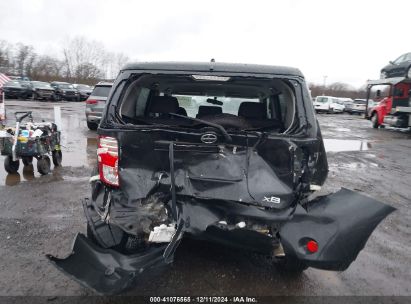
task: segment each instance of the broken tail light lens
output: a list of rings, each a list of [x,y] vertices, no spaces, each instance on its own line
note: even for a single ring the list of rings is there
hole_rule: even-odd
[[[112,186],[117,187],[119,186],[118,169],[118,144],[117,139],[112,137],[100,136],[99,139],[99,143],[97,151],[98,159],[98,163],[100,178],[103,182]]]
[[[87,99],[86,102],[86,104],[97,104],[98,102],[98,100],[92,99]]]

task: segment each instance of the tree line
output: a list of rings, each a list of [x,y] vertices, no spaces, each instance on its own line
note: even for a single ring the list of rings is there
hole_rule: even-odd
[[[345,83],[340,82],[336,82],[326,86],[310,83],[309,88],[311,91],[311,96],[315,97],[318,96],[324,95],[326,96],[343,97],[355,99],[357,98],[364,99],[366,98],[366,85],[363,86],[357,89]]]
[[[52,56],[37,53],[33,46],[20,43],[13,44],[4,40],[0,40],[0,73],[15,76],[26,76],[33,80],[46,81],[64,81],[72,83],[81,83],[94,85],[97,81],[108,79],[114,79],[123,65],[127,63],[129,59],[125,54],[121,53],[109,52],[101,42],[89,40],[84,37],[79,36],[68,40],[61,48],[61,52],[60,56]]]
[[[109,79],[114,79],[123,65],[127,63],[129,59],[124,53],[108,52],[101,42],[90,40],[82,36],[78,36],[68,40],[61,48],[61,52],[60,56],[54,56],[38,54],[32,46],[21,43],[12,44],[4,40],[0,40],[0,73],[17,76],[26,76],[34,80],[45,81],[64,81],[74,83],[94,84],[100,80]],[[345,83],[337,82],[326,86],[310,83],[309,86],[312,97],[323,95],[339,97],[360,98],[365,98],[366,94],[365,86],[357,89]]]

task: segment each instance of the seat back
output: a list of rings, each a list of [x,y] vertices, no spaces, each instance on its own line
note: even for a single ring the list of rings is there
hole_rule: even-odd
[[[249,119],[267,119],[266,111],[263,103],[251,102],[242,102],[240,105],[238,112],[238,116],[240,116]]]
[[[222,108],[217,106],[199,106],[198,113],[196,116],[196,118],[200,118],[205,116],[222,114]]]
[[[154,96],[150,102],[149,107],[148,113],[162,114],[173,113],[177,113],[179,106],[178,101],[176,97],[168,96]]]

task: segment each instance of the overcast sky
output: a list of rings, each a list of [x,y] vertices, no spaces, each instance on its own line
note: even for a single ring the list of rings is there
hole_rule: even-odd
[[[347,0],[335,1],[325,0],[239,1],[194,1],[80,0],[0,0],[0,38],[13,43],[20,42],[33,45],[38,53],[60,56],[62,45],[67,39],[79,35],[102,42],[109,51],[126,53],[132,60],[145,61],[171,60],[184,61],[208,61],[214,57],[216,61],[286,65],[300,68],[309,81],[322,84],[324,75],[328,76],[327,84],[339,81],[359,87],[368,79],[378,78],[380,69],[388,62],[411,50],[410,24],[411,0],[375,1]]]

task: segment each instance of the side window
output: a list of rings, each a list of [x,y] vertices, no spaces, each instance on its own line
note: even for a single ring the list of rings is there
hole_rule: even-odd
[[[142,87],[140,90],[136,103],[136,109],[135,114],[136,112],[136,117],[143,116],[144,116],[145,111],[148,98],[148,97],[150,93],[150,89]]]
[[[405,55],[405,61],[411,61],[411,53],[409,53]]]
[[[394,61],[394,63],[398,64],[402,63],[405,59],[405,56],[407,55],[403,55],[401,56]]]
[[[280,107],[281,115],[281,119],[284,123],[287,113],[287,103],[283,94],[280,94],[278,97]]]

